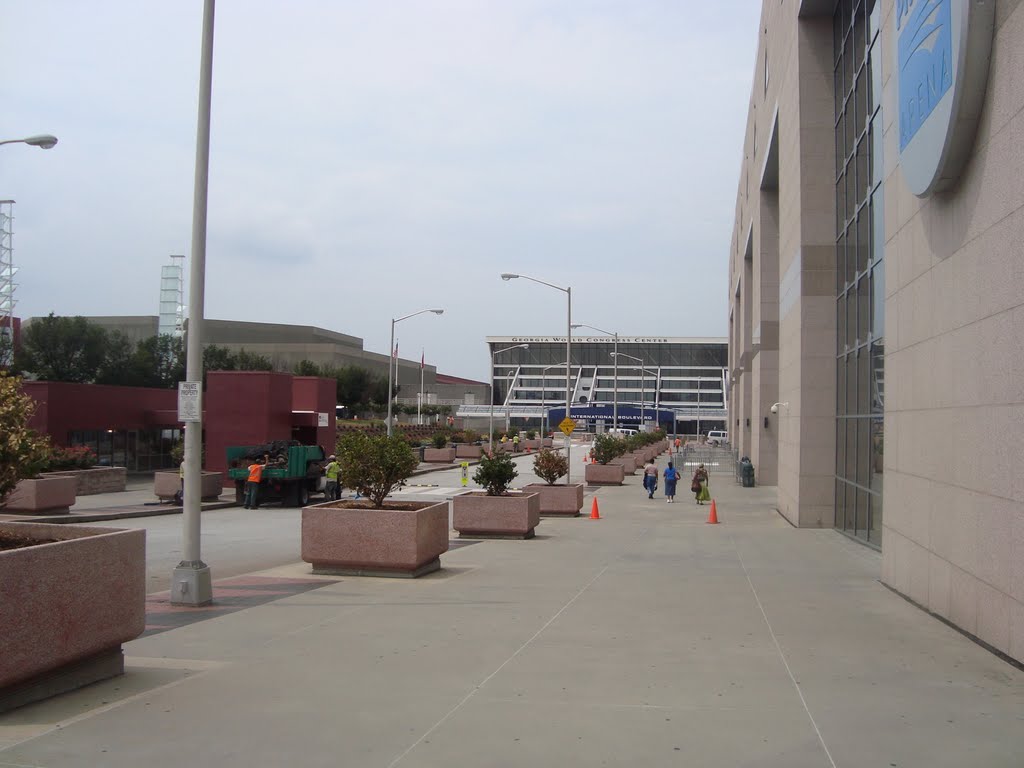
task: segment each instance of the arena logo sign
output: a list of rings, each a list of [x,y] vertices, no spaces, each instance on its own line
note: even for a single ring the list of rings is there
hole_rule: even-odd
[[[559,337],[510,337],[506,340],[513,343],[566,343],[566,337]],[[646,337],[618,337],[618,343],[670,343],[670,339],[666,338]],[[573,336],[572,341],[578,343],[615,343],[614,337],[601,336],[597,337],[589,337]]]
[[[898,94],[900,163],[907,185],[916,196],[924,197],[949,188],[955,183],[971,151],[987,83],[994,24],[994,0],[896,0],[896,50]]]

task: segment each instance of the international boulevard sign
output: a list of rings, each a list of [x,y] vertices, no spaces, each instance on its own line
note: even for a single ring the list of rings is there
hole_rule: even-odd
[[[971,151],[986,90],[994,25],[995,2],[991,0],[896,0],[896,46],[900,163],[905,181],[915,196],[924,197],[949,188],[956,182]]]

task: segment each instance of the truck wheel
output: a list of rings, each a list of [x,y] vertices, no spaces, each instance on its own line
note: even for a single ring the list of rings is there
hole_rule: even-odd
[[[244,504],[244,485],[243,481],[235,481],[235,504]]]
[[[304,507],[308,505],[309,501],[309,492],[307,487],[304,482],[301,482],[296,484],[293,494],[294,505],[298,507]]]

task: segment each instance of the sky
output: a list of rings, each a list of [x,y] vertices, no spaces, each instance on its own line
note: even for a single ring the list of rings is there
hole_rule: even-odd
[[[396,325],[400,357],[425,360],[452,375],[486,380],[489,363],[485,336],[565,334],[566,294],[525,280],[502,282],[501,272],[514,272],[573,289],[573,320],[630,336],[726,336],[729,251],[761,0],[219,0],[216,9],[205,296],[205,317],[317,326],[363,338],[366,349],[386,354],[392,319],[430,307],[445,308],[444,316],[421,315]],[[0,140],[51,132],[60,144],[46,151],[20,144],[0,146],[0,199],[14,199],[14,264],[19,268],[16,315],[157,315],[160,267],[191,247],[202,0],[4,0],[0,20]]]

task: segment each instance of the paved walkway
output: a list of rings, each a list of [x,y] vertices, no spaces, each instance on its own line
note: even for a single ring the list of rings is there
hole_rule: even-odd
[[[418,580],[316,577],[301,562],[219,585],[238,598],[261,592],[260,599],[149,634],[126,645],[127,675],[0,717],[0,766],[265,766],[452,767],[507,766],[948,767],[1020,768],[1024,761],[1024,674],[879,584],[880,555],[831,530],[795,530],[774,512],[774,489],[714,483],[720,526],[706,525],[707,510],[681,495],[675,505],[646,498],[636,475],[624,487],[596,490],[602,519],[544,519],[533,541],[482,541],[442,555],[443,570]]]

